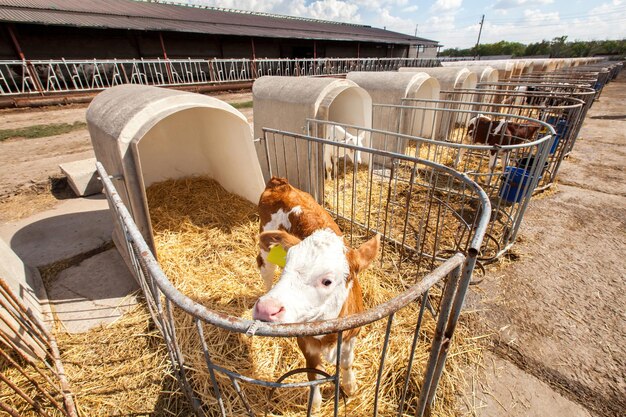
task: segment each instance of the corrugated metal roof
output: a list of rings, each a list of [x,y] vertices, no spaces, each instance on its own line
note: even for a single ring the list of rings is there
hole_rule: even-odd
[[[374,42],[401,44],[438,44],[434,41],[367,26],[346,24],[310,19],[291,18],[271,15],[182,6],[170,4],[140,2],[127,0],[0,0],[0,21],[86,27],[187,32],[245,36]]]

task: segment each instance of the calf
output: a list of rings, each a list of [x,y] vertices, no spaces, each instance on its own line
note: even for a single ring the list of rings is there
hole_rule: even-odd
[[[500,146],[517,145],[532,139],[541,126],[539,124],[531,122],[525,123],[518,123],[505,120],[494,120],[487,116],[481,114],[469,120],[467,135],[473,143],[485,144],[495,146],[490,152],[490,156],[489,169],[495,169],[498,154],[500,154],[503,168],[506,166],[506,160],[509,152],[503,152],[496,147]]]
[[[325,178],[334,178],[337,174],[337,167],[338,159],[342,157],[347,157],[350,162],[357,165],[361,163],[360,151],[327,145],[324,145],[324,158]],[[359,146],[363,147],[365,132],[364,130],[356,136],[351,134],[339,125],[327,125],[325,139],[336,142]]]
[[[268,183],[259,201],[260,225],[260,253],[256,259],[264,280],[267,293],[258,299],[253,309],[253,319],[278,323],[296,323],[326,320],[359,313],[364,310],[361,289],[357,275],[367,267],[377,255],[380,245],[380,235],[375,236],[357,249],[348,248],[341,231],[328,212],[316,203],[312,196],[291,186],[286,179],[273,177]],[[298,345],[305,358],[307,368],[323,370],[322,355],[330,363],[335,363],[337,334],[320,336],[297,337]],[[340,366],[342,370],[341,384],[348,395],[354,394],[357,384],[352,368],[355,341],[360,328],[343,332]],[[275,266],[267,261],[269,251],[273,245],[281,245],[287,252],[286,263],[277,284],[272,288]],[[320,386],[314,386],[312,407],[317,410],[321,404]],[[308,374],[309,380],[314,380],[319,375],[312,372]]]

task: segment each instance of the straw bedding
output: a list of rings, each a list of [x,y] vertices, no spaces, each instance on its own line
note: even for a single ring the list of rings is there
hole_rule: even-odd
[[[151,319],[146,308],[140,305],[113,323],[95,328],[85,333],[71,334],[64,331],[59,321],[55,332],[70,389],[79,415],[93,417],[120,415],[149,415],[155,417],[188,416],[192,414],[173,376],[169,374],[165,348],[158,332],[151,323]],[[51,416],[62,416],[61,412],[53,408],[48,399],[37,392],[29,381],[15,368],[0,358],[0,371],[12,382],[32,398]],[[4,384],[0,382],[0,401],[16,409],[20,416],[28,417],[41,415]],[[24,367],[29,378],[34,379],[46,392],[55,392],[33,366],[28,365]],[[63,405],[61,395],[54,395],[56,402]],[[44,366],[40,365],[42,371],[51,378]]]
[[[159,262],[165,273],[179,290],[197,302],[217,312],[250,319],[255,300],[265,292],[256,264],[258,225],[256,206],[226,191],[214,181],[202,176],[153,184],[146,190]],[[288,371],[304,366],[304,360],[293,338],[250,337],[203,325],[204,335],[213,361],[228,369],[250,377],[274,381]],[[394,318],[389,350],[382,380],[379,415],[391,415],[396,412],[419,305],[415,303],[399,311]],[[359,385],[357,393],[348,400],[346,415],[363,416],[372,414],[376,374],[385,331],[386,320],[381,320],[363,329],[355,350],[356,357],[354,367]],[[388,300],[414,282],[430,267],[404,262],[400,267],[398,252],[386,250],[383,259],[360,275],[366,307],[371,307]],[[463,366],[480,360],[480,348],[477,339],[470,337],[467,324],[470,317],[464,313],[455,334],[445,372],[438,388],[435,415],[455,415],[456,397],[463,389]],[[178,339],[188,367],[192,386],[207,408],[218,414],[217,403],[212,394],[211,379],[205,364],[201,341],[190,316],[174,308]],[[306,388],[277,390],[268,402],[269,389],[243,383],[243,391],[253,410],[261,416],[266,409],[272,415],[292,416],[305,414],[308,395]],[[434,329],[434,319],[426,312],[409,387],[407,414],[412,413],[415,406]],[[218,373],[217,377],[228,415],[238,416],[247,414],[226,376]],[[332,387],[326,386],[322,391],[324,402],[319,415],[332,415]],[[437,287],[430,291],[431,304],[437,307],[441,289]],[[354,246],[366,238],[364,231],[353,230]],[[305,374],[298,374],[287,381],[304,381]],[[332,374],[334,367],[328,363],[325,368]]]

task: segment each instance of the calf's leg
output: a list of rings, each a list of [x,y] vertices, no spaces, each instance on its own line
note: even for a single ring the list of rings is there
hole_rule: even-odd
[[[322,365],[321,342],[313,337],[299,337],[297,339],[298,345],[305,358],[307,368],[316,369],[321,371],[325,371]],[[315,412],[319,411],[322,402],[322,398],[319,386],[317,385],[310,388],[313,393],[312,398],[311,410]],[[322,375],[312,372],[308,372],[307,374],[309,381],[311,381],[322,378]]]
[[[348,396],[352,396],[356,392],[357,386],[356,378],[352,366],[354,359],[354,348],[357,338],[355,337],[343,342],[341,349],[340,367],[342,371],[341,380],[341,384],[345,392]]]

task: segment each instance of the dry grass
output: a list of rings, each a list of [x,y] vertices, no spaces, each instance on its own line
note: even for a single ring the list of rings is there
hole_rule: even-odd
[[[140,305],[126,314],[114,323],[96,328],[84,333],[74,334],[58,331],[57,336],[66,373],[73,392],[77,408],[81,416],[143,415],[160,416],[185,416],[190,414],[174,378],[169,374],[166,351],[158,332],[154,329],[146,308]]]
[[[0,222],[4,222],[15,221],[54,207],[60,201],[50,192],[50,188],[46,186],[38,186],[36,189],[27,191],[2,198],[0,202]]]
[[[263,286],[256,266],[258,222],[255,206],[225,191],[214,181],[204,178],[190,178],[151,185],[147,192],[159,262],[164,271],[177,288],[197,302],[215,311],[233,316],[250,318],[252,305],[263,292]],[[289,370],[305,366],[294,339],[249,337],[204,325],[205,337],[213,362],[247,376],[273,381]],[[416,302],[397,313],[394,319],[390,348],[383,374],[378,415],[392,415],[396,410],[419,306]],[[371,415],[376,377],[382,346],[386,321],[382,320],[367,326],[357,344],[355,366],[359,389],[348,403],[347,416]],[[470,336],[466,324],[470,317],[463,315],[452,344],[446,370],[439,386],[434,414],[442,416],[455,415],[456,396],[463,388],[463,366],[480,359],[480,347],[478,341]],[[367,308],[388,300],[414,281],[419,267],[405,261],[400,268],[398,253],[388,248],[382,260],[360,276]],[[215,412],[218,406],[211,392],[210,377],[205,364],[200,340],[191,318],[176,308],[174,313],[179,341],[187,364],[191,369],[192,385],[207,407]],[[434,329],[434,321],[427,312],[422,328],[409,388],[408,414],[414,411]],[[305,414],[308,392],[305,388],[277,392],[269,403],[271,415],[291,416]],[[245,415],[245,409],[225,376],[217,374],[228,415]],[[268,389],[244,383],[245,395],[255,411],[262,414],[268,404]],[[320,415],[331,415],[332,401],[324,401]],[[438,306],[440,288],[433,288],[430,295],[432,304]],[[325,400],[331,396],[331,387],[322,390]],[[290,380],[304,380],[304,375],[300,374]],[[356,236],[357,242],[366,236]],[[326,368],[332,373],[332,365]]]
[[[65,333],[57,326],[56,336],[68,381],[80,416],[146,415],[157,416],[187,416],[191,414],[175,380],[169,375],[165,349],[157,332],[152,327],[149,315],[144,307],[138,306],[115,322],[80,334]],[[47,398],[35,389],[32,383],[17,369],[0,358],[0,368],[4,375],[32,398],[51,416],[65,415],[55,409]],[[18,411],[20,416],[40,416],[37,412],[4,384],[0,384],[0,400]],[[56,392],[36,370],[33,365],[22,364],[28,376],[36,381],[47,392]],[[42,363],[39,370],[54,380]],[[53,397],[61,406],[64,402],[59,394]]]
[[[43,364],[32,364],[28,363],[6,350],[6,346],[2,346],[3,351],[9,355],[10,360],[19,365],[23,369],[24,373],[3,357],[0,357],[0,373],[30,398],[36,401],[36,405],[46,412],[52,417],[62,416],[63,413],[54,408],[49,398],[41,394],[33,385],[32,381],[39,385],[44,391],[50,393],[53,400],[61,407],[63,403],[62,397],[57,389],[56,389],[41,376],[41,373],[48,375],[47,370]],[[17,411],[18,415],[26,417],[37,416],[41,415],[32,408],[23,398],[18,395],[4,382],[0,380],[0,403]],[[10,415],[0,411],[0,416],[5,416]]]

